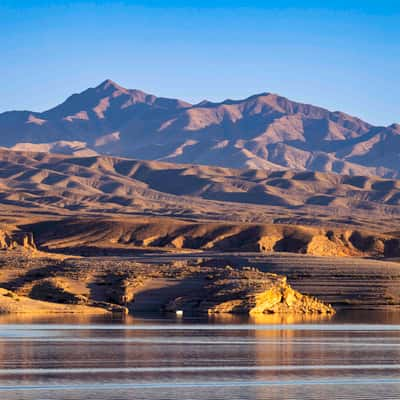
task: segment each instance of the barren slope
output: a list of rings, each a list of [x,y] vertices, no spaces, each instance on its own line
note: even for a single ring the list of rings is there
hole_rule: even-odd
[[[348,229],[332,229],[301,226],[211,222],[192,222],[163,218],[135,218],[127,219],[91,217],[92,218],[71,218],[46,221],[22,226],[23,230],[32,233],[37,247],[44,251],[68,254],[91,255],[130,255],[144,251],[181,251],[190,249],[204,251],[223,251],[227,252],[246,251],[266,253],[275,252],[283,252],[300,253],[321,256],[356,256],[395,257],[400,254],[400,240],[392,235],[385,235],[372,232]]]
[[[26,216],[26,223],[39,214],[50,216],[107,214],[118,215],[152,215],[214,220],[228,220],[246,222],[259,222],[333,226],[345,225],[376,230],[380,232],[397,230],[400,213],[400,181],[375,177],[353,176],[314,172],[244,170],[203,166],[174,164],[118,158],[107,156],[77,157],[38,153],[16,152],[8,150],[0,150],[0,202],[5,222],[15,222]]]
[[[261,93],[242,100],[227,100],[216,103],[205,101],[195,105],[180,100],[157,97],[138,90],[127,89],[107,79],[96,87],[71,96],[63,103],[47,111],[40,113],[29,111],[11,111],[0,114],[0,145],[22,150],[58,152],[79,155],[102,153],[145,159],[240,168],[278,169],[283,168],[342,173],[352,175],[377,175],[391,178],[398,177],[400,172],[400,127],[397,123],[387,127],[375,127],[359,119],[340,112],[332,112],[316,106],[294,102],[284,97],[270,93]]]

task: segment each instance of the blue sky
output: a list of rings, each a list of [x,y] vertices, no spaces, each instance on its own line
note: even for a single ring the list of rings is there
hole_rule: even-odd
[[[125,87],[141,89],[149,93],[196,102],[206,99],[218,101],[228,98],[240,98],[266,91],[278,93],[292,99],[350,113],[373,123],[384,125],[400,121],[399,109],[400,75],[400,1],[270,1],[150,1],[86,1],[0,0],[0,111],[16,109],[44,110],[61,102],[70,94],[98,84],[108,77]]]

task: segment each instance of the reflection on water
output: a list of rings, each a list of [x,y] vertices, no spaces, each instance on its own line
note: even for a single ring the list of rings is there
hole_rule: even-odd
[[[43,399],[94,399],[98,400],[133,399],[331,399],[394,399],[400,392],[400,319],[398,313],[347,312],[338,314],[331,319],[317,318],[312,320],[293,316],[282,318],[274,316],[241,317],[215,316],[211,319],[183,318],[137,318],[129,317],[122,319],[74,316],[46,318],[4,316],[0,318],[0,399],[20,400]]]

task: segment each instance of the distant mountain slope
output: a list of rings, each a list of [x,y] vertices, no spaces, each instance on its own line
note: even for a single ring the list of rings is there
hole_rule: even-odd
[[[158,97],[136,90],[128,90],[108,80],[98,86],[70,96],[65,102],[45,112],[13,111],[0,114],[0,145],[20,150],[59,152],[69,154],[88,155],[99,153],[153,160],[161,160],[180,163],[191,163],[238,168],[280,169],[284,168],[330,172],[353,175],[375,175],[391,178],[400,177],[400,125],[394,124],[388,127],[375,127],[359,119],[340,112],[331,112],[322,108],[291,101],[275,94],[263,93],[238,101],[228,100],[218,103],[206,101],[193,105],[183,101]]]
[[[4,213],[20,216],[35,213],[64,215],[104,214],[159,215],[200,219],[293,223],[320,225],[343,225],[364,226],[379,230],[396,230],[400,221],[400,180],[372,177],[341,175],[329,173],[313,172],[246,170],[184,164],[174,164],[152,161],[144,161],[106,156],[75,157],[42,153],[17,152],[0,148],[0,205]]]

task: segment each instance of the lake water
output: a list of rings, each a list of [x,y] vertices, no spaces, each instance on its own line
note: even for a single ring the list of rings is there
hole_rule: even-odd
[[[30,320],[3,317],[0,321],[0,400],[51,399],[107,400],[132,399],[202,399],[207,400],[230,399],[364,399],[394,399],[400,397],[400,322],[397,314],[349,313],[340,314],[329,320],[282,320],[270,317],[261,317],[257,319],[217,318],[212,320],[191,318],[128,318],[124,320],[108,320],[66,317],[47,320]]]

